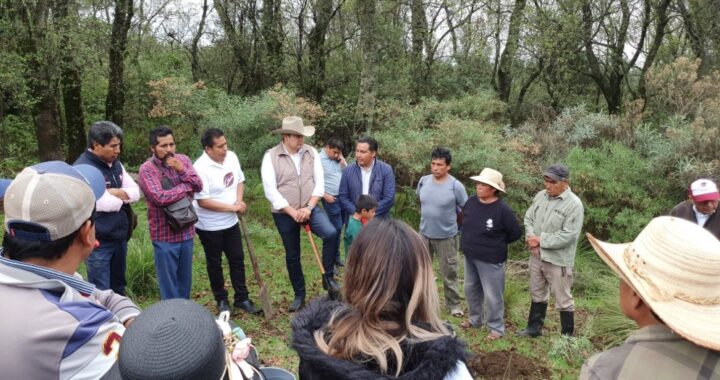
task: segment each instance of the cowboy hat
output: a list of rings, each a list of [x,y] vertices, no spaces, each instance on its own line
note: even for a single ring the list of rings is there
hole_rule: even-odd
[[[717,326],[720,315],[720,282],[717,277],[720,272],[720,242],[709,232],[696,224],[683,219],[666,216],[662,216],[652,220],[631,243],[615,244],[600,241],[588,233],[588,239],[599,256],[617,273],[625,280],[666,325],[678,334],[699,345],[714,350],[720,350],[720,330]]]
[[[470,177],[472,180],[486,184],[506,194],[505,185],[503,181],[503,175],[499,172],[493,169],[488,168],[484,168],[479,175]]]
[[[280,134],[284,134],[301,135],[307,137],[314,135],[315,131],[315,126],[304,126],[302,118],[297,116],[291,116],[283,118],[283,119],[281,128],[273,130],[272,133]]]

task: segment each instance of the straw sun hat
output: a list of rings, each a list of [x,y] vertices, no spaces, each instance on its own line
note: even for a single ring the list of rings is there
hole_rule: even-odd
[[[720,242],[711,233],[694,223],[682,219],[666,216],[662,216],[652,220],[631,243],[615,244],[600,241],[588,233],[587,237],[600,257],[634,289],[648,306],[674,331],[685,338],[701,346],[714,350],[720,350],[720,331],[718,324],[720,317]]]
[[[479,175],[470,177],[472,180],[486,184],[506,194],[505,185],[503,179],[503,175],[499,172],[493,169],[488,168],[484,168]]]

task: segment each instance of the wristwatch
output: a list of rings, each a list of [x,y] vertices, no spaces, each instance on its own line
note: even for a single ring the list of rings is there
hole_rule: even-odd
[[[309,209],[311,212],[315,206],[308,203],[305,207]]]

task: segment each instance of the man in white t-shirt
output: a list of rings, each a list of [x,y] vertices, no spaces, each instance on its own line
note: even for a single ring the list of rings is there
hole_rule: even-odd
[[[228,150],[227,141],[222,131],[215,128],[206,130],[201,138],[204,152],[193,165],[202,181],[203,190],[195,194],[198,221],[195,227],[204,249],[206,258],[208,275],[215,300],[219,312],[230,310],[222,266],[222,252],[226,255],[229,264],[231,281],[234,289],[234,307],[242,309],[251,314],[257,314],[262,311],[253,304],[249,297],[245,281],[244,256],[238,220],[238,213],[245,213],[247,206],[243,200],[245,178],[236,154]]]

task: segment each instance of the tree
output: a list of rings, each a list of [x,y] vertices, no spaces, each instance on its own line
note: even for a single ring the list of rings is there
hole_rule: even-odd
[[[623,87],[627,74],[634,65],[642,51],[651,17],[651,11],[650,0],[642,0],[643,10],[643,18],[637,40],[634,54],[629,60],[625,60],[624,53],[632,34],[630,30],[632,11],[628,0],[618,0],[619,14],[614,15],[610,7],[616,7],[613,1],[596,11],[597,17],[593,12],[593,3],[589,0],[584,0],[581,7],[583,26],[583,34],[584,50],[589,70],[586,74],[593,79],[606,102],[609,114],[616,114],[620,112],[623,96]],[[600,60],[595,52],[596,47],[602,51],[604,59]]]
[[[518,48],[518,41],[520,37],[520,30],[523,19],[523,11],[526,4],[526,0],[516,0],[510,17],[507,40],[499,61],[497,73],[497,89],[499,98],[505,102],[509,101],[513,77],[512,76],[512,67]]]
[[[65,125],[67,148],[67,162],[73,162],[86,148],[86,137],[82,95],[82,69],[75,58],[76,51],[73,47],[74,43],[71,34],[76,32],[75,28],[78,24],[77,6],[73,0],[57,0],[55,11],[56,17],[60,23],[62,64],[61,77],[62,98],[64,107]]]
[[[357,123],[366,129],[367,133],[371,133],[374,119],[376,97],[377,63],[378,63],[376,45],[376,0],[363,0],[356,2],[356,12],[361,33],[361,40],[362,68],[356,112],[356,119]]]
[[[115,0],[115,6],[109,52],[109,71],[108,90],[106,100],[106,118],[123,127],[123,112],[125,101],[124,62],[126,56],[127,50],[128,33],[130,28],[134,12],[133,0]]]

